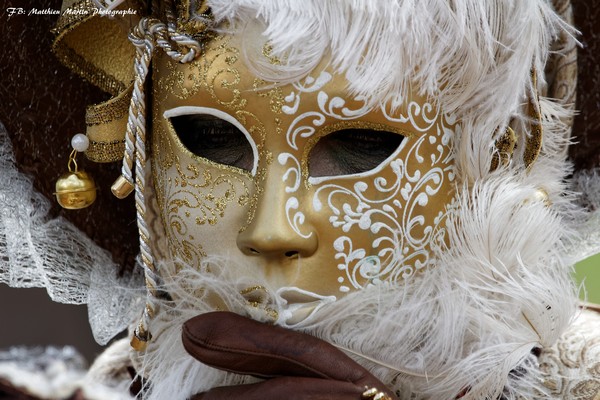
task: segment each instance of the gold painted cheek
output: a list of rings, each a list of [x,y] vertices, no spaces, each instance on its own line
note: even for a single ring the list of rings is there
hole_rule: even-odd
[[[225,166],[194,156],[181,144],[170,124],[164,120],[155,129],[153,170],[160,212],[167,237],[170,256],[175,260],[200,271],[203,257],[207,255],[206,249],[222,249],[229,250],[235,246],[235,237],[247,218],[252,188],[251,177],[237,168]],[[212,250],[211,254],[218,253]]]
[[[429,133],[407,139],[397,157],[385,163],[378,172],[359,177],[354,176],[326,179],[312,185],[315,206],[307,219],[315,222],[315,228],[319,233],[321,248],[328,249],[330,260],[334,260],[337,274],[337,292],[346,293],[369,285],[384,282],[398,283],[426,267],[433,261],[434,250],[445,242],[445,230],[444,225],[446,209],[454,197],[454,161],[452,155],[451,143],[442,143],[442,137]]]

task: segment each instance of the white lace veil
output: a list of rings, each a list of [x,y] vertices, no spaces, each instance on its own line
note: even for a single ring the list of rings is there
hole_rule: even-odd
[[[108,252],[97,245],[75,226],[62,217],[54,218],[49,217],[50,201],[35,190],[30,179],[17,170],[10,140],[4,126],[0,123],[0,282],[13,287],[29,288],[34,287],[45,288],[53,301],[71,304],[87,304],[90,324],[96,341],[104,345],[114,336],[125,329],[139,314],[143,304],[139,298],[144,296],[143,283],[140,275],[117,276],[119,269]]]

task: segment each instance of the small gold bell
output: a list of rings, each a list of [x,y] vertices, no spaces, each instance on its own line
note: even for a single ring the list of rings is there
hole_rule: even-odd
[[[85,135],[78,134],[73,137],[72,142],[73,150],[70,155],[68,163],[69,172],[61,176],[57,181],[55,187],[56,190],[55,194],[58,202],[63,208],[72,210],[81,209],[89,206],[95,201],[97,188],[93,179],[88,173],[78,170],[76,159],[77,152],[85,151],[89,145],[89,141]]]
[[[140,323],[134,331],[133,337],[130,342],[130,346],[137,352],[143,352],[146,350],[148,343],[152,338],[152,334],[147,330],[146,330],[143,325],[141,321]]]
[[[94,181],[90,175],[83,171],[74,171],[62,175],[56,182],[56,197],[59,204],[66,209],[82,209],[91,205],[96,200],[96,186]]]

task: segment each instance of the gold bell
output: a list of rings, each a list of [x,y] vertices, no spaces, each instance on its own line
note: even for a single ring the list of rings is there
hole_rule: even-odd
[[[55,187],[56,191],[55,194],[58,202],[63,208],[72,210],[81,209],[89,206],[95,201],[97,188],[93,179],[89,174],[83,171],[79,171],[76,160],[77,151],[85,151],[89,142],[86,136],[82,134],[77,134],[72,140],[73,150],[70,155],[68,165],[69,172],[61,176],[57,181]]]
[[[130,342],[130,346],[137,352],[143,352],[146,350],[148,343],[152,337],[151,333],[146,330],[140,323],[134,331],[133,337]]]
[[[90,175],[83,171],[74,171],[62,175],[56,182],[56,197],[59,204],[66,209],[82,209],[91,205],[96,200],[96,186],[94,181]]]

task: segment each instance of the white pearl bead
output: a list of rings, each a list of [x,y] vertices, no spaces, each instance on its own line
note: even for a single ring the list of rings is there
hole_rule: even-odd
[[[83,134],[80,133],[73,136],[71,143],[72,147],[79,152],[83,152],[87,150],[89,146],[89,140],[87,136]]]

